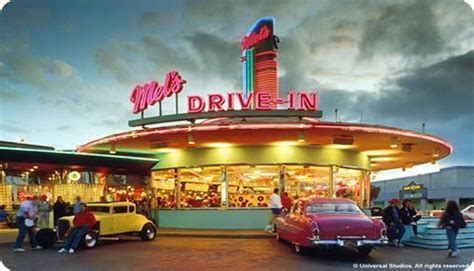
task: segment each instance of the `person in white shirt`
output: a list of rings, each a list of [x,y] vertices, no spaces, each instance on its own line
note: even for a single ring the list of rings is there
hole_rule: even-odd
[[[34,221],[37,220],[38,214],[36,205],[37,199],[36,195],[33,197],[27,197],[27,199],[21,203],[20,207],[17,213],[16,221],[19,229],[18,235],[14,247],[14,252],[25,252],[25,249],[23,249],[23,242],[26,235],[28,234],[31,247],[33,250],[42,249],[42,247],[37,245],[34,231],[35,227]]]
[[[270,198],[270,206],[272,214],[272,216],[268,223],[268,224],[265,228],[266,231],[272,232],[273,228],[274,220],[277,217],[281,214],[282,207],[281,198],[279,194],[279,189],[275,188]]]

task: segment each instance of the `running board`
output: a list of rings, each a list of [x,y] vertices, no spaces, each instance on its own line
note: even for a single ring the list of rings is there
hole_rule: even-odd
[[[113,241],[121,240],[117,237],[99,237],[99,240],[115,240]]]

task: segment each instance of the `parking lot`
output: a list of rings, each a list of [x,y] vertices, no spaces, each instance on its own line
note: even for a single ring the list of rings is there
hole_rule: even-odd
[[[413,248],[405,248],[399,249],[391,247],[376,248],[368,258],[362,258],[354,252],[340,249],[328,251],[320,250],[312,250],[308,256],[302,256],[295,253],[290,245],[271,239],[243,239],[172,237],[160,237],[152,242],[144,242],[131,238],[126,240],[102,242],[98,247],[92,250],[80,250],[73,254],[59,254],[52,249],[22,253],[13,253],[11,245],[1,244],[0,253],[0,260],[11,270],[161,270],[294,270],[353,270],[357,269],[378,270],[429,270],[430,265],[435,270],[461,270],[465,268],[443,268],[443,264],[463,265],[470,263],[474,260],[474,249],[463,250],[459,258],[448,258],[444,251],[437,251]]]

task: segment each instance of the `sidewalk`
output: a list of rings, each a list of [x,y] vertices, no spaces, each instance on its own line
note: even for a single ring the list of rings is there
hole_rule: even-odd
[[[191,229],[169,228],[159,228],[157,232],[157,236],[187,237],[193,237],[216,238],[248,238],[252,239],[261,238],[274,238],[274,234],[269,233],[262,230],[232,230],[210,229]]]
[[[247,239],[270,238],[274,238],[274,234],[271,234],[262,230],[229,230],[207,229],[191,229],[169,228],[159,228],[157,232],[157,237],[192,237],[215,238],[238,238]],[[17,235],[18,231],[17,229],[0,229],[0,243],[14,243]]]

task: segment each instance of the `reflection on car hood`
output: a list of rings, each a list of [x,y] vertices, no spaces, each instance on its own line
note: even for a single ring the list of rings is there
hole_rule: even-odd
[[[373,221],[364,214],[320,214],[314,215],[316,214],[311,214],[307,216],[309,216],[313,221],[317,223],[320,228],[336,228],[350,226],[351,228],[364,229],[373,229],[374,225]]]

